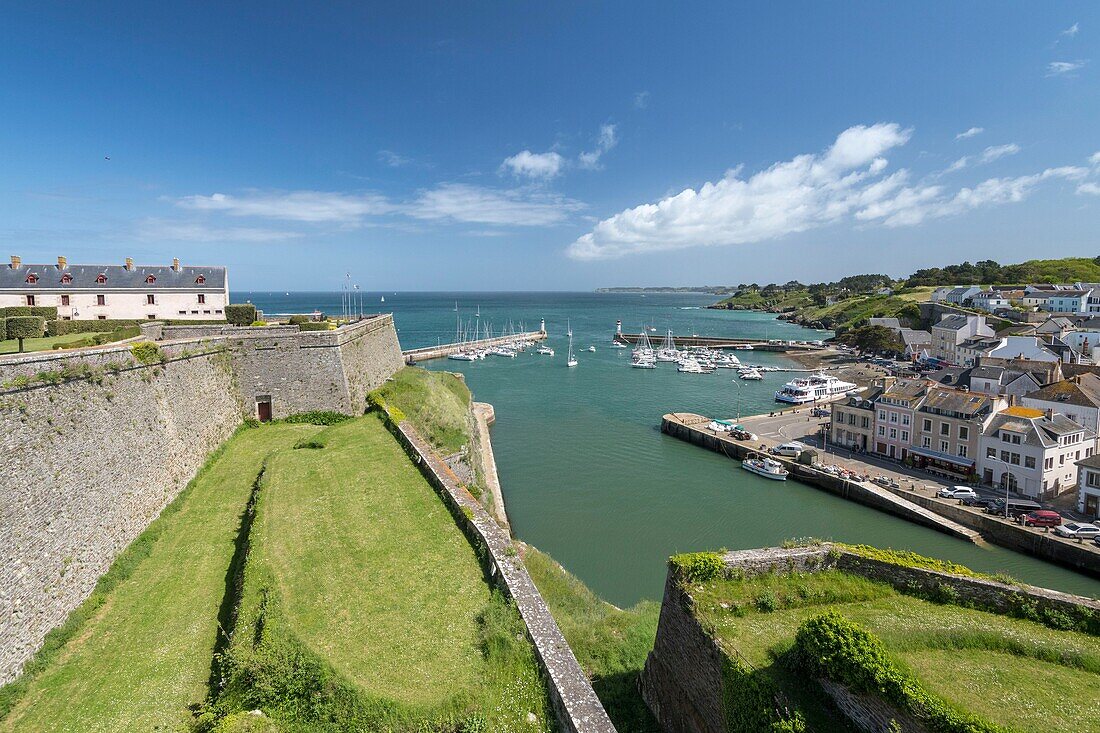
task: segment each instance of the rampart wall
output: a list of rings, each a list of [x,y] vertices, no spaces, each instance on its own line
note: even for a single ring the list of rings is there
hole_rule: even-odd
[[[210,454],[247,417],[257,417],[259,401],[270,402],[272,418],[318,409],[361,415],[366,405],[366,394],[404,365],[391,315],[363,320],[332,331],[300,332],[297,327],[229,328],[222,326],[169,327],[144,323],[143,335],[157,341],[163,361],[142,365],[126,343],[77,350],[30,353],[0,357],[0,685],[13,679],[50,630],[87,597],[113,560],[187,484]]]

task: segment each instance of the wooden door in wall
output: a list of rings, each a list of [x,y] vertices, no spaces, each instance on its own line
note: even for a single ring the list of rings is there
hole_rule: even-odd
[[[257,399],[257,419],[261,422],[266,422],[272,420],[272,407],[270,398],[266,399]]]

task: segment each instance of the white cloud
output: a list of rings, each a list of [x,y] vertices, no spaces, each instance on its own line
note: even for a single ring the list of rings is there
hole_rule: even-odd
[[[197,195],[184,197],[176,201],[178,206],[196,211],[219,212],[234,216],[254,216],[284,220],[317,223],[323,222],[353,224],[360,222],[364,216],[383,214],[393,211],[393,205],[383,196],[371,193],[361,194],[350,194],[315,191],[296,191],[267,193],[253,192],[240,196],[218,193],[207,196]]]
[[[926,220],[952,216],[983,207],[1022,201],[1029,196],[1039,183],[1053,179],[1079,180],[1088,174],[1088,170],[1082,167],[1067,166],[1047,169],[1040,173],[1010,178],[990,178],[972,187],[965,187],[951,195],[939,186],[908,187],[900,189],[891,197],[880,200],[856,212],[855,219],[860,221],[878,222],[888,227],[913,226]]]
[[[1079,60],[1071,62],[1061,61],[1050,62],[1047,67],[1047,76],[1065,76],[1072,75],[1087,64],[1087,60]]]
[[[1073,25],[1061,32],[1061,35],[1070,37],[1074,37],[1078,34],[1079,30],[1079,23],[1075,22]]]
[[[501,165],[501,170],[508,170],[514,175],[532,178],[551,179],[560,174],[565,164],[564,158],[556,152],[534,153],[528,150],[524,150],[514,155],[506,158]]]
[[[135,233],[138,239],[149,241],[222,242],[253,243],[280,241],[296,238],[302,235],[296,232],[247,227],[211,227],[201,223],[150,218],[138,223]]]
[[[996,146],[991,146],[984,149],[981,156],[981,163],[987,163],[992,162],[1000,158],[1018,153],[1020,149],[1019,145],[1012,143]]]
[[[578,163],[582,168],[591,169],[596,169],[600,167],[599,162],[603,154],[607,152],[617,144],[616,126],[612,124],[601,125],[599,136],[597,140],[596,148],[592,151],[581,153],[578,158]]]
[[[1100,185],[1091,182],[1080,184],[1076,190],[1077,194],[1087,194],[1100,196]]]
[[[391,150],[378,150],[378,159],[385,164],[391,167],[400,167],[409,165],[414,161]]]
[[[947,168],[945,172],[948,173],[956,172],[965,168],[970,164],[970,156],[963,156],[955,161]]]
[[[1095,165],[1100,165],[1100,152],[1096,152],[1090,156],[1089,160],[1090,164]]]
[[[984,128],[980,127],[971,127],[965,131],[957,134],[954,140],[968,139],[976,136],[984,132]]]
[[[648,107],[650,95],[650,91],[642,91],[634,93],[633,104],[636,109],[644,109]]]
[[[731,171],[721,180],[675,194],[656,203],[637,206],[604,220],[570,245],[566,252],[573,258],[585,260],[611,258],[631,254],[684,248],[699,245],[723,245],[762,241],[833,223],[890,195],[905,183],[907,174],[904,170],[879,179],[887,164],[882,154],[907,142],[912,131],[890,122],[866,126],[855,126],[841,133],[830,147],[821,154],[804,154],[742,179],[738,168]]]
[[[502,190],[457,183],[446,183],[420,193],[416,199],[401,208],[403,212],[417,219],[451,221],[502,226],[544,226],[562,223],[571,213],[583,209],[583,204],[574,200],[546,193],[521,189]]]

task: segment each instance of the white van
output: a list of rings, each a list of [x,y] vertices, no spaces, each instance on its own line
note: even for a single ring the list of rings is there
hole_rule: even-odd
[[[775,453],[779,455],[786,456],[793,458],[797,458],[808,447],[801,443],[796,441],[783,444],[775,448]]]

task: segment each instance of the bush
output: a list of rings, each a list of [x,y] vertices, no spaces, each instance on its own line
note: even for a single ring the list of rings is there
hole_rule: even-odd
[[[17,339],[19,343],[19,351],[23,352],[23,343],[25,338],[42,338],[45,332],[45,322],[43,318],[36,316],[14,316],[6,319],[5,330],[8,339]]]
[[[128,319],[114,319],[102,320],[95,319],[91,320],[50,320],[46,325],[51,337],[76,333],[109,332],[121,329],[138,327],[139,321]]]
[[[250,324],[256,320],[257,316],[257,311],[254,305],[250,304],[229,304],[224,308],[226,319],[230,324],[240,326],[245,326]]]
[[[46,320],[58,319],[58,310],[56,306],[31,306],[29,315],[40,317]]]
[[[326,331],[331,329],[330,322],[326,321],[319,322],[308,322],[299,325],[299,330],[303,332],[322,331]]]
[[[678,570],[681,575],[687,582],[696,583],[704,582],[718,578],[724,570],[725,565],[721,555],[714,552],[699,552],[674,555],[669,560],[669,565]]]
[[[305,324],[310,322],[310,318],[308,316],[301,314],[296,314],[289,317],[288,323],[291,325],[300,325]]]
[[[29,316],[34,315],[30,306],[11,306],[9,307],[0,308],[0,316],[5,318],[19,316]]]
[[[332,426],[349,420],[351,416],[341,413],[333,411],[311,411],[294,414],[282,419],[281,422],[293,424],[310,424],[324,426]]]
[[[144,341],[131,345],[131,352],[136,360],[141,364],[148,365],[162,362],[165,359],[158,345],[152,342]]]

